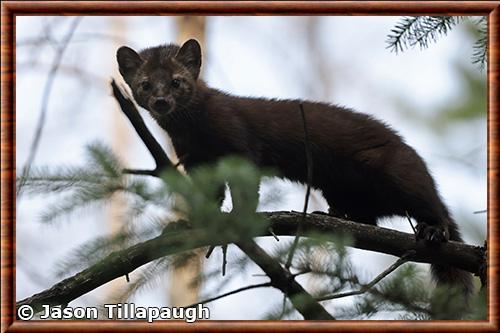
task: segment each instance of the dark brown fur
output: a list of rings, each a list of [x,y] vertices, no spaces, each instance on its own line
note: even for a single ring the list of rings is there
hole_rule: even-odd
[[[367,115],[334,105],[296,100],[280,100],[234,96],[206,86],[198,77],[201,64],[201,52],[197,42],[191,39],[181,47],[172,44],[146,49],[138,54],[126,47],[119,48],[117,55],[121,73],[131,88],[137,102],[149,111],[161,127],[169,133],[176,151],[187,169],[203,164],[213,162],[224,156],[233,155],[244,156],[259,166],[276,168],[283,177],[302,183],[306,183],[306,163],[303,126],[298,103],[303,103],[307,119],[313,163],[312,186],[322,191],[332,211],[351,220],[375,225],[378,218],[397,215],[405,216],[406,212],[419,223],[418,237],[434,245],[449,240],[462,241],[460,234],[446,207],[438,195],[434,181],[421,157],[391,128]],[[450,284],[463,288],[465,294],[470,295],[473,289],[471,274],[464,271],[443,265],[432,265],[432,272],[439,283]]]

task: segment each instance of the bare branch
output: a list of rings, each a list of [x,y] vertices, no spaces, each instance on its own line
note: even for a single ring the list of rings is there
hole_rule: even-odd
[[[44,126],[53,84],[60,66],[63,55],[82,17],[75,17],[72,22],[69,29],[63,38],[61,44],[58,48],[44,86],[42,97],[41,108],[36,130],[31,146],[28,158],[24,167],[17,189],[17,195],[19,196],[26,178],[29,174],[32,165],[36,156],[41,138]]]
[[[94,41],[106,43],[113,42],[123,44],[127,44],[128,40],[127,39],[117,35],[113,35],[102,33],[80,33],[75,35],[73,39],[72,38],[72,43],[77,43],[94,42]],[[50,44],[59,48],[63,43],[59,41],[55,40],[49,36],[43,36],[41,37],[32,38],[28,38],[16,42],[16,47],[21,47],[32,46],[39,47],[46,44]]]
[[[359,290],[342,293],[335,294],[331,295],[327,295],[323,297],[316,298],[317,301],[323,301],[341,298],[351,296],[359,295],[364,293],[368,291],[380,281],[399,267],[408,261],[410,256],[414,254],[414,251],[410,251],[404,255],[400,258],[394,263],[381,273],[374,278],[371,282],[367,284],[362,286]]]
[[[111,83],[113,94],[120,106],[123,112],[129,120],[140,137],[150,152],[155,161],[156,165],[155,172],[159,173],[162,170],[173,166],[167,155],[161,146],[148,129],[134,104],[130,98],[125,96],[123,91],[121,90],[113,79]]]
[[[259,288],[268,287],[272,286],[270,282],[265,282],[267,283],[262,283],[258,284],[250,285],[236,289],[214,297],[206,299],[197,303],[195,303],[185,307],[186,308],[196,307],[197,306],[201,304],[207,304],[216,300],[232,295],[248,290]]]

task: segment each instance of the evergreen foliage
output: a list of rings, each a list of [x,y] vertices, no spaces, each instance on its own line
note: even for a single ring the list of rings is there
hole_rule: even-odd
[[[456,16],[410,16],[401,18],[388,35],[386,40],[387,46],[391,51],[397,53],[402,52],[409,48],[420,47],[420,49],[424,49],[428,47],[430,43],[435,42],[442,36],[446,35],[456,26],[463,21],[466,17]],[[470,18],[470,21],[477,27],[478,35],[474,48],[471,61],[483,68],[487,61],[487,18],[484,16],[477,18]]]

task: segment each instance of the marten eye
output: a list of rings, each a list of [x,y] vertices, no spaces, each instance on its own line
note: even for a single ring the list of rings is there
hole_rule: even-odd
[[[178,79],[173,79],[171,82],[171,86],[174,88],[178,88],[180,85],[180,80]]]
[[[151,85],[150,82],[147,81],[143,81],[141,84],[142,89],[145,91],[149,91],[151,89]]]

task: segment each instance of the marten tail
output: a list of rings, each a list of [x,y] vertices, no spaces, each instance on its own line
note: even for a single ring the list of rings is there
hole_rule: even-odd
[[[446,287],[453,288],[463,294],[464,296],[466,304],[474,292],[473,278],[470,272],[447,265],[439,264],[432,264],[431,267],[432,276],[437,283],[438,287]],[[451,218],[448,218],[449,239],[453,241],[463,242],[457,226]]]

